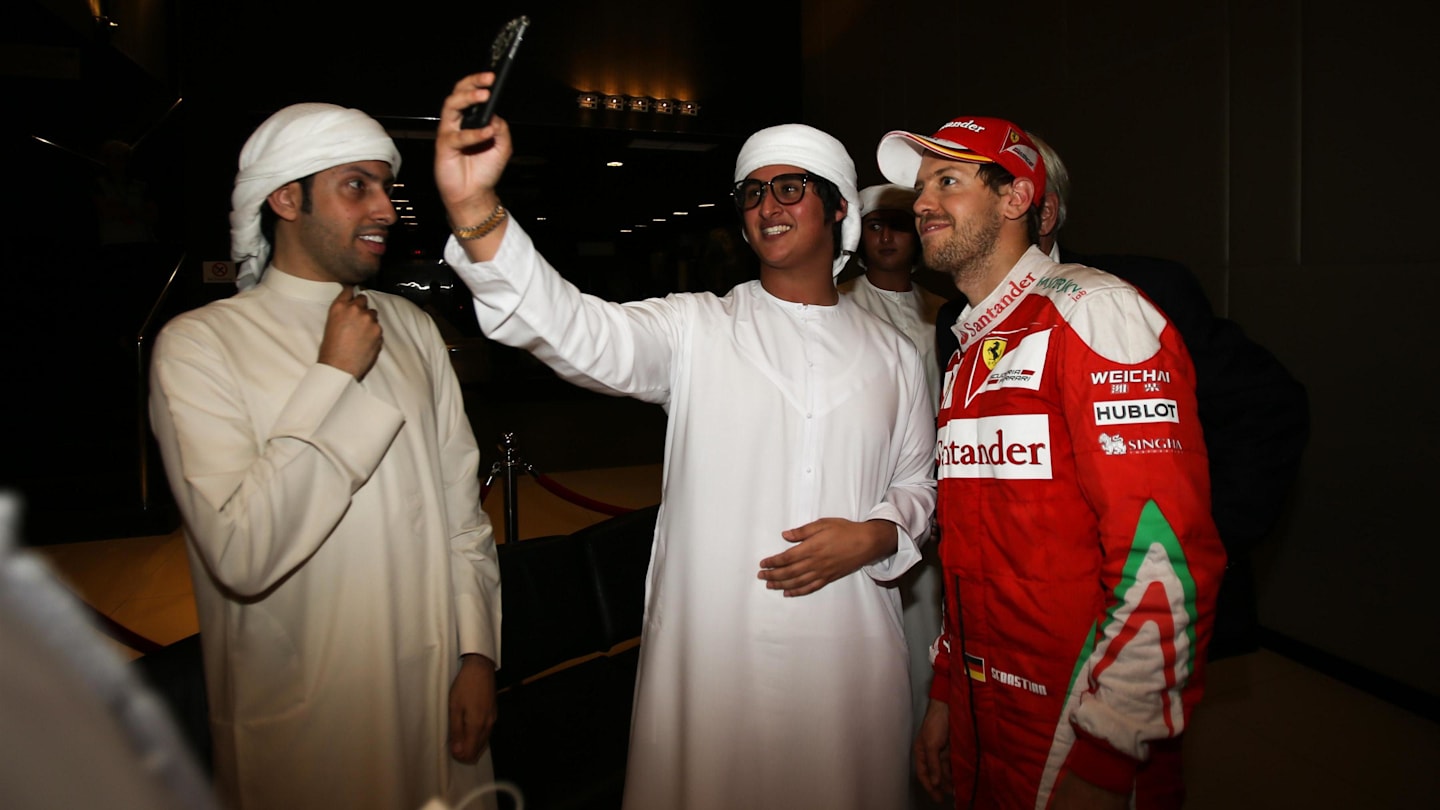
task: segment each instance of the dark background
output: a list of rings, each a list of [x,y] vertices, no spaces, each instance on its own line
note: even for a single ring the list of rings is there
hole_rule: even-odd
[[[150,324],[232,288],[199,283],[202,261],[227,257],[226,199],[240,142],[265,115],[294,100],[358,104],[400,132],[424,132],[453,80],[477,65],[495,29],[518,9],[535,18],[506,102],[520,151],[501,191],[556,264],[588,290],[617,299],[659,290],[721,287],[746,267],[727,261],[701,219],[621,236],[617,224],[645,222],[683,201],[723,194],[738,142],[761,125],[798,119],[836,134],[853,152],[862,185],[879,182],[872,150],[887,129],[930,131],[956,114],[1001,115],[1040,132],[1065,156],[1075,186],[1062,243],[1085,253],[1143,253],[1184,262],[1198,274],[1214,305],[1282,360],[1310,392],[1313,434],[1288,517],[1256,558],[1262,622],[1267,628],[1418,693],[1432,710],[1440,699],[1440,625],[1429,574],[1440,566],[1429,507],[1440,481],[1440,432],[1434,428],[1433,381],[1439,374],[1431,291],[1440,272],[1434,245],[1440,163],[1430,158],[1434,87],[1440,84],[1430,5],[1419,0],[1211,0],[999,3],[848,0],[503,4],[420,1],[371,9],[353,4],[167,0],[11,0],[0,27],[1,137],[12,175],[0,248],[6,442],[0,480],[26,493],[34,541],[141,534],[141,436],[138,335],[172,268],[177,281]],[[438,212],[425,208],[426,140],[404,136],[401,180],[416,185],[417,233],[386,274],[434,279],[408,289],[439,313],[468,379],[480,443],[488,449],[499,425],[523,426],[522,451],[543,470],[658,458],[658,413],[552,386],[524,357],[506,356],[466,332],[463,307],[433,268]],[[114,136],[136,144],[134,165],[160,208],[156,245],[100,251],[90,197],[100,141]],[[573,101],[579,90],[688,96],[702,105],[696,118],[582,116]],[[698,153],[629,148],[636,137],[668,144],[714,144]],[[628,166],[615,173],[595,167],[619,151]],[[120,22],[118,30],[96,25],[95,10]],[[733,218],[712,223],[733,237]]]
[[[487,468],[500,457],[497,441],[512,430],[523,457],[543,472],[659,461],[665,417],[658,407],[592,394],[560,382],[528,355],[490,343],[479,334],[466,295],[438,259],[448,230],[431,181],[435,116],[456,79],[488,65],[491,39],[509,18],[524,12],[532,18],[500,109],[513,128],[516,152],[499,191],[546,255],[584,290],[616,301],[686,290],[724,290],[755,273],[727,196],[738,145],[756,128],[799,118],[800,4],[741,2],[711,9],[658,2],[543,4],[419,2],[383,12],[305,1],[100,3],[113,27],[92,17],[86,2],[18,2],[5,32],[3,90],[12,110],[4,134],[25,194],[6,221],[2,263],[11,270],[3,313],[8,345],[24,348],[7,353],[7,424],[15,425],[6,449],[2,480],[28,497],[27,537],[33,542],[62,542],[168,531],[176,522],[143,413],[148,342],[171,315],[233,292],[233,284],[203,284],[204,267],[229,257],[228,200],[239,151],[250,131],[277,109],[303,100],[361,107],[387,126],[403,154],[396,197],[408,218],[395,230],[377,287],[406,295],[432,312],[451,346]],[[100,245],[93,195],[105,140],[132,144],[129,174],[143,181],[156,214],[153,242]],[[581,110],[581,91],[696,101],[700,115]],[[755,37],[756,17],[765,19],[766,38]]]

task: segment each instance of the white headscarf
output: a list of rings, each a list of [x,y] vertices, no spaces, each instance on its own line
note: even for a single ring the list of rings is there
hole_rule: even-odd
[[[918,196],[914,189],[896,184],[888,183],[870,186],[860,191],[861,209],[862,218],[876,211],[883,210],[900,211],[910,216],[913,212],[913,206]],[[857,257],[857,262],[861,268],[868,268],[862,251]],[[916,266],[912,266],[911,271],[914,272]]]
[[[261,208],[269,194],[289,182],[340,165],[369,160],[385,161],[397,175],[402,159],[392,140],[378,122],[359,110],[319,103],[304,103],[287,106],[271,116],[255,130],[242,149],[232,197],[231,225],[232,257],[240,265],[236,285],[242,290],[255,286],[267,265],[273,248],[261,233]]]
[[[786,124],[763,129],[751,136],[742,147],[737,160],[734,179],[737,183],[757,169],[772,165],[793,165],[829,180],[837,186],[848,205],[841,227],[841,255],[833,262],[833,274],[839,274],[859,244],[861,209],[854,163],[844,146],[831,135],[806,125]]]
[[[878,210],[894,210],[911,214],[917,195],[914,189],[894,184],[871,185],[860,191],[862,217]]]

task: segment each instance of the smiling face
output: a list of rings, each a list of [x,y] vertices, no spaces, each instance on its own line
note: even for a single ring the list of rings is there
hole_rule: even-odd
[[[390,198],[393,176],[389,163],[373,160],[347,164],[321,171],[313,176],[309,194],[292,212],[276,211],[284,221],[277,224],[277,265],[290,274],[321,281],[331,281],[351,285],[365,282],[379,270],[388,238],[389,227],[396,221],[396,213]],[[297,181],[282,189],[294,188],[297,194],[303,194]]]
[[[925,262],[931,268],[951,275],[963,291],[968,280],[984,273],[996,251],[1004,218],[1002,212],[1003,197],[987,186],[978,175],[979,165],[926,155],[922,159],[916,179],[917,198],[914,209]]]
[[[742,212],[743,224],[748,241],[759,259],[763,270],[777,270],[822,268],[828,279],[834,254],[833,224],[844,216],[843,204],[833,220],[825,217],[823,200],[811,185],[799,201],[789,205],[781,204],[772,191],[767,191],[758,205]],[[747,175],[747,179],[768,182],[781,175],[806,174],[804,169],[791,165],[763,166]]]

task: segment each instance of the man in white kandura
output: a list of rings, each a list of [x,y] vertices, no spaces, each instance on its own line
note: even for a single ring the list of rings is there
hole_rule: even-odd
[[[378,270],[395,212],[388,195],[401,157],[381,126],[359,110],[301,103],[279,111],[259,127],[243,147],[233,195],[232,252],[241,265],[238,294],[174,318],[157,339],[152,367],[151,420],[184,523],[202,635],[218,791],[230,808],[374,808],[414,810],[436,795],[454,803],[492,779],[486,740],[495,716],[494,669],[499,663],[500,585],[491,525],[479,505],[479,455],[443,341],[428,316],[404,299],[359,288]]]
[[[616,305],[582,294],[554,271],[500,204],[495,188],[512,150],[508,126],[500,118],[484,129],[460,129],[462,110],[488,97],[489,73],[462,79],[445,103],[436,146],[437,184],[456,234],[445,254],[475,296],[478,320],[490,338],[530,350],[566,378],[591,388],[662,404],[669,414],[663,493],[649,575],[625,797],[627,810],[767,808],[845,810],[903,807],[910,717],[906,651],[895,579],[917,561],[933,505],[933,410],[920,357],[903,335],[838,295],[833,278],[859,237],[854,163],[836,139],[810,127],[789,124],[760,131],[741,148],[734,192],[745,236],[760,259],[761,279],[737,286],[722,298],[702,292]]]

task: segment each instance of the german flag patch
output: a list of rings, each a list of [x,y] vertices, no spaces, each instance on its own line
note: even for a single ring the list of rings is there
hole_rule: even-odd
[[[973,680],[983,683],[987,681],[986,674],[985,662],[983,658],[966,653],[964,657],[969,677]]]

